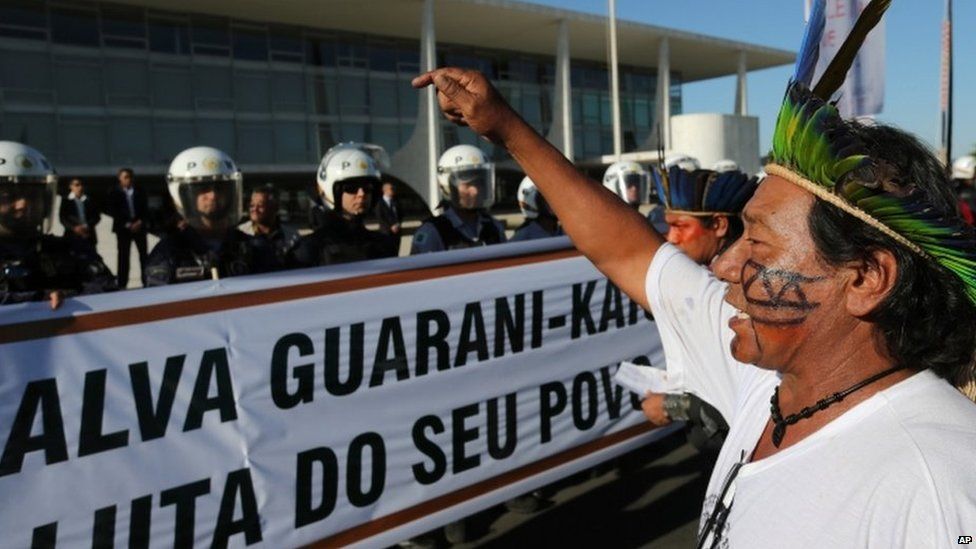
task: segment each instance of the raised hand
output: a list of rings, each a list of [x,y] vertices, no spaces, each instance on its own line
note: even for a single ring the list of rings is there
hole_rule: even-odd
[[[511,131],[519,122],[524,123],[501,95],[479,71],[447,67],[430,71],[415,78],[411,84],[416,88],[421,88],[431,85],[435,86],[440,108],[447,119],[459,125],[471,127],[475,132],[498,144],[504,144]]]

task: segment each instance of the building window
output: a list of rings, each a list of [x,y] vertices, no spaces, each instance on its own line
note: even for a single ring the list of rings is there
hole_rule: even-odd
[[[315,113],[322,115],[334,115],[338,113],[337,101],[336,82],[334,77],[316,76],[312,82],[312,91],[315,103]]]
[[[348,122],[340,124],[340,131],[337,137],[340,142],[352,141],[363,142],[367,142],[369,139],[367,135],[367,128],[366,124],[360,123],[354,123]]]
[[[157,119],[154,124],[153,133],[155,148],[156,162],[162,164],[169,164],[174,157],[195,142],[192,122],[188,120],[161,120]]]
[[[126,165],[143,164],[153,162],[152,131],[151,119],[135,117],[120,117],[111,119],[109,126],[110,160],[114,165]]]
[[[189,29],[185,22],[177,20],[150,17],[148,21],[150,50],[154,52],[181,55],[186,55],[190,53],[189,40]]]
[[[105,63],[106,79],[106,95],[107,103],[111,106],[147,107],[150,105],[149,76],[148,66],[144,60],[113,59],[110,63]]]
[[[306,132],[305,123],[301,121],[276,121],[274,124],[274,141],[275,161],[282,163],[300,163],[307,161],[307,151]]]
[[[400,134],[398,125],[390,124],[373,124],[370,131],[372,142],[381,146],[390,154],[397,150],[400,146]]]
[[[54,116],[45,114],[21,114],[7,112],[0,120],[0,139],[16,141],[32,146],[46,155],[49,160],[56,163],[60,160],[57,144],[57,130]]]
[[[146,24],[143,10],[118,6],[103,5],[101,15],[102,40],[104,46],[111,47],[146,50],[147,45],[147,37]]]
[[[52,87],[51,66],[49,55],[45,52],[0,51],[0,82],[6,91],[4,99],[9,99],[8,95],[11,90],[29,90],[46,91],[49,98]]]
[[[82,58],[73,56],[69,58],[55,59],[55,70],[57,75],[55,83],[58,103],[62,105],[79,106],[102,106],[104,101],[102,82],[102,65],[99,58]]]
[[[193,88],[196,108],[207,110],[234,110],[234,100],[233,85],[231,77],[231,68],[224,66],[196,65],[193,69]]]
[[[198,118],[196,121],[196,127],[197,141],[200,145],[211,146],[223,151],[236,158],[235,131],[234,123],[232,119],[205,118]]]
[[[330,37],[324,37],[322,38],[311,38],[306,41],[306,49],[308,64],[316,66],[329,67],[336,67],[336,45],[334,40]]]
[[[276,71],[271,74],[271,79],[273,110],[277,112],[304,112],[306,107],[305,86],[304,74],[300,72],[292,72]]]
[[[267,124],[255,123],[237,123],[237,161],[242,164],[269,164],[274,163],[273,136],[271,127]]]
[[[386,45],[371,44],[369,48],[369,67],[371,71],[393,72],[397,72],[398,58],[397,51],[394,47]]]
[[[234,27],[233,32],[233,53],[235,59],[254,61],[268,61],[268,42],[267,33],[262,30],[249,28]]]
[[[337,143],[332,125],[327,123],[318,123],[318,138],[319,156],[324,155],[326,151]]]
[[[103,165],[107,163],[107,150],[105,125],[102,118],[80,117],[61,117],[58,134],[60,138],[61,152],[60,163],[70,165]]]
[[[154,66],[151,70],[151,79],[153,102],[155,108],[169,109],[190,110],[194,109],[193,100],[193,93],[190,70],[186,67],[176,66]]]
[[[341,67],[358,68],[367,68],[367,50],[365,45],[360,43],[356,43],[348,39],[340,40],[336,47],[336,64]]]
[[[235,106],[238,111],[253,112],[270,112],[270,96],[269,81],[267,73],[251,71],[243,72],[238,71],[234,77],[234,86]]]
[[[399,50],[397,67],[400,74],[413,76],[420,72],[420,62],[419,45],[415,44],[412,46],[407,46]]]
[[[304,50],[301,35],[301,31],[296,29],[275,29],[271,31],[270,42],[271,57],[273,61],[300,63],[304,63]]]
[[[52,38],[54,42],[63,44],[95,47],[99,46],[99,35],[96,12],[92,9],[79,9],[58,7],[51,9],[51,22]]]
[[[400,79],[397,84],[398,90],[398,97],[399,111],[401,118],[415,118],[417,115],[419,102],[422,95],[413,88],[409,80],[405,79]]]
[[[370,101],[369,114],[374,117],[398,117],[397,100],[397,80],[376,78],[369,79],[369,93]]]
[[[368,113],[367,104],[368,91],[365,77],[357,75],[345,74],[341,74],[338,79],[339,93],[339,111],[343,114],[359,115]]]
[[[207,55],[225,57],[230,55],[230,42],[227,21],[222,19],[201,16],[193,18],[192,33],[192,50],[195,55]]]
[[[25,0],[5,0],[0,7],[0,36],[43,40],[47,40],[47,16],[43,3],[39,1]]]

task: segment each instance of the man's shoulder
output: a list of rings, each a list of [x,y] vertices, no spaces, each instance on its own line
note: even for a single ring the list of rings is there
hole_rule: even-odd
[[[443,222],[436,219],[444,219],[440,216],[429,218],[422,223],[415,232],[412,239],[412,253],[431,251],[437,251],[443,248],[443,244],[436,224]]]
[[[924,456],[931,459],[956,458],[965,449],[965,462],[972,463],[968,468],[976,476],[976,464],[969,455],[976,446],[976,404],[968,399],[948,382],[928,370],[916,374],[907,380],[881,392],[887,410],[903,436]]]

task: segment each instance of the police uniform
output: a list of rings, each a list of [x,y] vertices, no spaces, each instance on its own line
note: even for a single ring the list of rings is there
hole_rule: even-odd
[[[87,242],[49,235],[44,235],[35,239],[0,239],[0,305],[32,301],[42,301],[48,299],[50,291],[61,290],[67,297],[113,291],[117,289],[116,279],[101,258]]]
[[[557,226],[556,231],[552,233],[548,232],[537,220],[528,220],[516,230],[510,242],[526,241],[545,238],[560,236],[564,234],[562,228]]]
[[[504,225],[498,220],[484,212],[479,212],[476,224],[465,223],[453,208],[447,208],[443,214],[426,220],[418,229],[414,235],[411,247],[411,255],[438,251],[468,248],[503,243],[507,241]]]
[[[248,221],[238,226],[239,230],[250,238],[248,242],[251,248],[253,273],[272,272],[296,268],[303,266],[296,258],[295,253],[301,241],[301,236],[295,228],[289,225],[279,223],[270,233],[255,233],[252,221]]]
[[[361,218],[348,219],[331,210],[325,210],[321,216],[322,226],[303,238],[296,251],[297,262],[309,266],[320,266],[391,257],[395,257],[398,251],[394,237],[366,228]]]
[[[245,275],[256,272],[254,254],[247,235],[236,229],[231,229],[222,240],[205,239],[190,226],[183,230],[164,237],[153,249],[147,261],[146,286],[157,286],[211,279],[214,278],[212,272],[216,268],[218,278],[222,278]]]

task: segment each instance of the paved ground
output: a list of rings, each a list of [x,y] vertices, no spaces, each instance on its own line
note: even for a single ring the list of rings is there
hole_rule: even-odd
[[[471,519],[469,530],[472,542],[453,546],[457,548],[566,547],[637,548],[657,549],[693,547],[703,498],[712,462],[704,458],[685,442],[683,433],[678,433],[660,442],[622,457],[616,467],[609,465],[566,480],[548,490],[549,506],[531,516],[508,512],[501,505]]]

